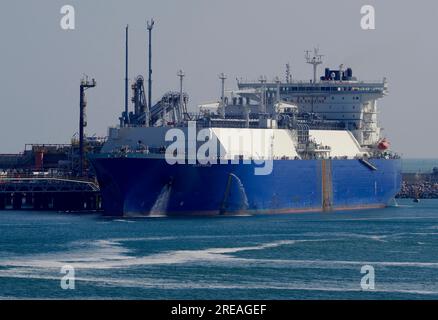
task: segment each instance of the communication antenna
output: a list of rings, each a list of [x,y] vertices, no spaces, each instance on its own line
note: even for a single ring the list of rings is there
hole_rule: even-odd
[[[316,83],[317,73],[317,66],[323,63],[322,59],[323,55],[319,54],[319,48],[314,48],[313,53],[313,55],[311,55],[311,51],[306,49],[305,54],[306,63],[311,64],[313,67],[313,83]]]
[[[149,21],[147,21],[147,28],[149,35],[149,61],[148,80],[148,107],[150,108],[152,107],[151,102],[152,104],[152,31],[154,24],[154,20],[152,19]]]

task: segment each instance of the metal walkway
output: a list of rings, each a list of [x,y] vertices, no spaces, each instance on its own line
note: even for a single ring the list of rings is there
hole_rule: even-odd
[[[0,177],[0,193],[29,192],[36,193],[43,192],[98,192],[100,191],[99,187],[95,181],[79,179],[70,177],[66,178],[60,177],[45,177],[23,176],[17,176],[13,177]]]

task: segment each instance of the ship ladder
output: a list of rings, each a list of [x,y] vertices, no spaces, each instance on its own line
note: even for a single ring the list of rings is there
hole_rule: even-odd
[[[367,160],[365,159],[359,159],[360,163],[361,163],[368,168],[373,171],[375,171],[379,169]]]

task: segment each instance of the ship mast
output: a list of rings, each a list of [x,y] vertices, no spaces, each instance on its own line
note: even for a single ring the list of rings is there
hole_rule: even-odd
[[[261,111],[264,115],[267,111],[266,106],[266,90],[265,85],[267,81],[265,76],[261,76],[259,77],[259,81],[261,84],[260,96],[261,102]]]
[[[127,24],[125,31],[125,109],[124,122],[124,126],[129,126],[129,122],[128,105],[128,84],[129,80],[128,75],[128,58],[129,60],[128,51],[128,33],[129,27]]]
[[[277,77],[279,76],[275,77],[274,81],[276,84],[276,101],[277,103],[280,102],[281,98],[280,97],[280,87],[281,81],[279,77]]]
[[[219,76],[219,78],[221,81],[221,99],[219,111],[221,118],[225,118],[225,81],[227,78],[225,74],[223,73],[222,72]]]
[[[180,121],[183,121],[184,106],[183,85],[183,79],[185,75],[184,71],[183,70],[179,70],[177,73],[178,78],[179,76],[180,81],[180,85],[179,110],[179,115]]]
[[[310,53],[311,51],[310,50],[306,50],[305,59],[306,59],[306,63],[311,64],[313,67],[313,83],[316,83],[317,73],[317,66],[323,63],[322,59],[323,55],[319,54],[319,50],[318,48],[314,48],[313,56],[312,57]]]
[[[152,31],[154,24],[154,20],[152,19],[149,21],[147,21],[147,28],[149,35],[149,50],[148,55],[149,61],[148,80],[148,109],[152,108],[152,104],[151,106],[152,100]]]
[[[286,65],[286,79],[285,77],[286,83],[290,83],[291,82],[291,78],[290,65],[288,62]]]

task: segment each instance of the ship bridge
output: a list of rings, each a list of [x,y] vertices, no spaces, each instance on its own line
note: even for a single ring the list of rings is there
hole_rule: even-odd
[[[272,110],[274,104],[278,101],[290,102],[298,107],[300,113],[313,113],[326,120],[339,121],[345,123],[345,127],[352,131],[358,141],[364,146],[373,146],[380,140],[380,129],[377,122],[377,100],[386,95],[388,91],[386,79],[375,81],[358,81],[353,75],[353,71],[349,67],[346,71],[338,70],[332,70],[327,68],[324,75],[319,80],[301,81],[292,81],[288,76],[285,82],[277,80],[270,82],[258,80],[259,81],[238,80],[238,91],[233,92],[243,99],[234,98],[233,102],[242,105],[251,101],[258,103],[265,102],[268,110]]]

